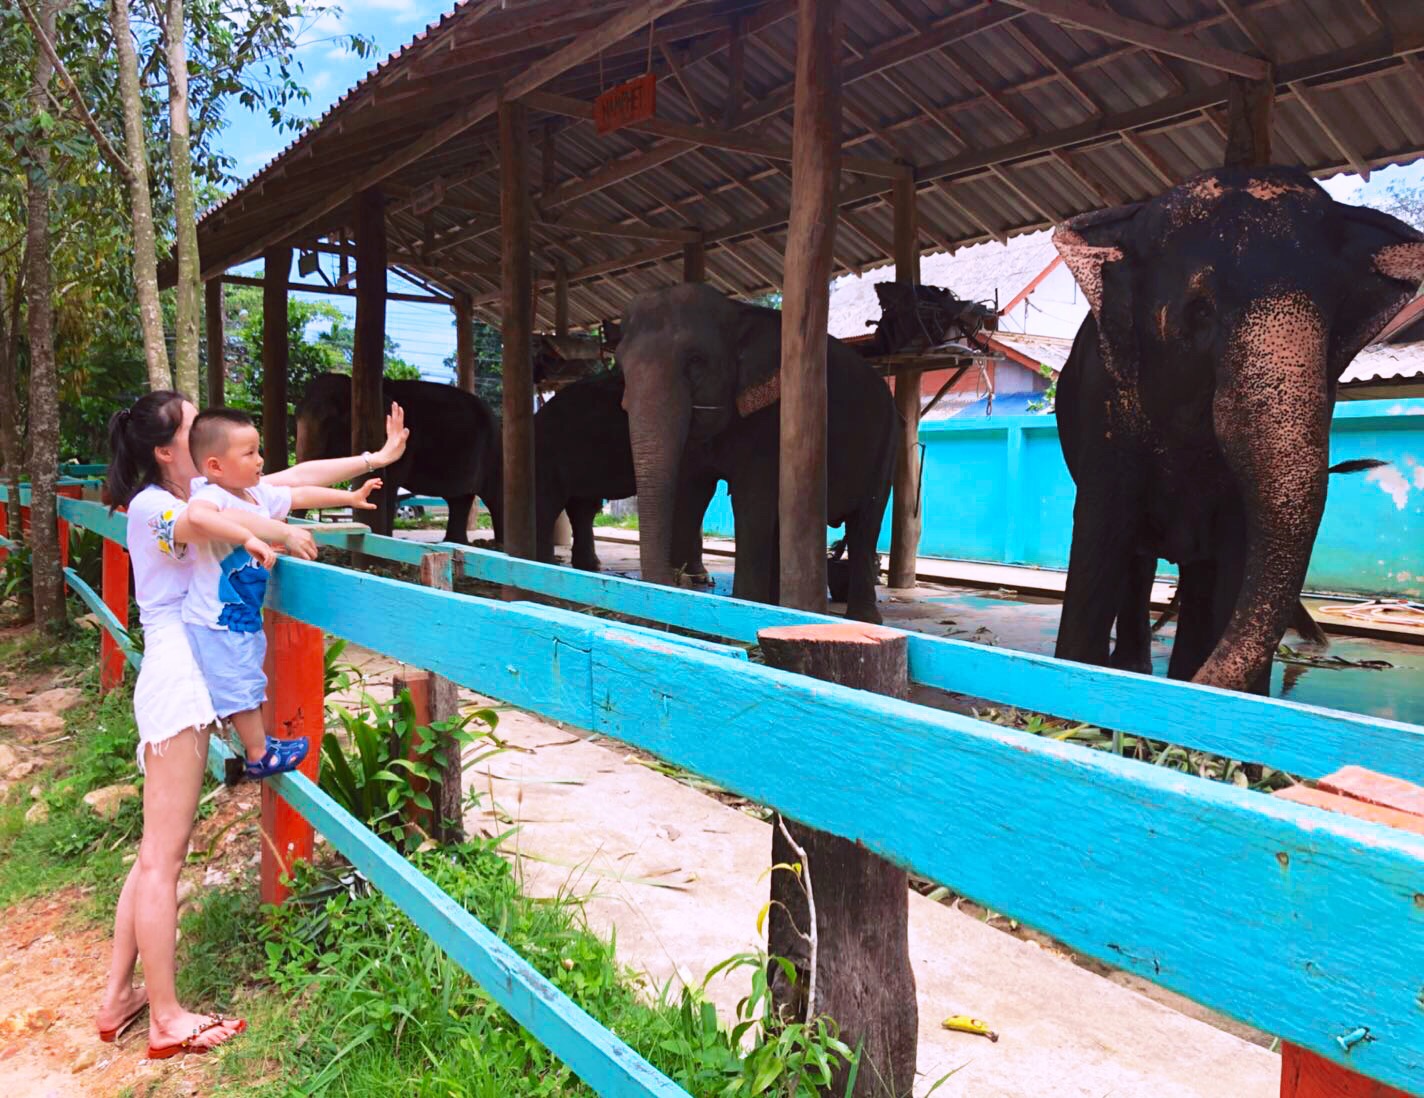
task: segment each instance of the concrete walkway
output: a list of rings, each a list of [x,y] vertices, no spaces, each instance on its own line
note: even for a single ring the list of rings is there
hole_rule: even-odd
[[[587,896],[584,909],[591,928],[616,937],[619,960],[645,975],[649,997],[670,981],[697,984],[717,962],[762,945],[755,921],[768,893],[769,825],[661,772],[624,747],[518,711],[504,710],[498,731],[512,749],[467,772],[467,786],[484,794],[482,805],[467,817],[467,827],[496,835],[518,825],[507,845],[529,894]],[[911,894],[910,944],[917,982],[920,1023],[919,1096],[949,1072],[956,1072],[934,1093],[952,1098],[1274,1098],[1280,1085],[1278,1056],[1078,967],[1061,956],[986,925],[965,913]],[[742,968],[713,982],[708,990],[725,1020],[748,990],[749,972]],[[375,696],[387,696],[395,662],[350,648],[347,654],[363,666]],[[940,1020],[956,1013],[982,1018],[1001,1035],[998,1042],[939,1029]]]

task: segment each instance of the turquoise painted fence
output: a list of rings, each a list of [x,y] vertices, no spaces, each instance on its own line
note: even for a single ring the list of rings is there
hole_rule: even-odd
[[[321,564],[281,560],[269,591],[269,607],[503,701],[633,744],[805,823],[862,842],[869,849],[1059,938],[1071,946],[1394,1086],[1413,1087],[1424,1073],[1424,1025],[1416,942],[1424,924],[1424,837],[1177,772],[749,663],[739,649],[532,604],[494,602]],[[911,674],[916,681],[1318,776],[1348,761],[1424,781],[1424,729],[910,633]],[[681,1094],[299,775],[282,777],[276,786],[526,1027],[602,1094]],[[431,550],[450,554],[463,574],[723,640],[747,643],[769,625],[832,619],[511,559],[481,550],[312,528],[319,541],[410,564]],[[94,503],[62,500],[62,518],[116,536],[115,521]],[[1371,1040],[1348,1047],[1339,1039],[1363,1027]]]
[[[1075,489],[1062,458],[1055,421],[1051,415],[950,419],[923,425],[919,436],[924,447],[923,522],[920,550],[923,556],[1019,564],[1060,569],[1067,567]],[[1372,457],[1391,463],[1388,469],[1331,478],[1327,505],[1307,581],[1309,590],[1424,597],[1424,400],[1384,400],[1337,405],[1331,436],[1331,462]],[[730,537],[734,530],[730,501],[723,485],[704,520],[707,532]],[[890,508],[880,547],[888,553]],[[1163,561],[1162,572],[1173,572]]]

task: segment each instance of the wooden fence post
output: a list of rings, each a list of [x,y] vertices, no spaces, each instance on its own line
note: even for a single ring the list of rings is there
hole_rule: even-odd
[[[1317,789],[1300,784],[1276,792],[1278,797],[1424,834],[1424,787],[1354,766],[1347,766],[1319,780]],[[1409,1093],[1380,1083],[1303,1048],[1282,1041],[1280,1098],[1412,1098]],[[1369,1038],[1366,1029],[1336,1035],[1346,1050]]]
[[[269,680],[268,700],[264,707],[264,722],[269,734],[285,739],[306,738],[311,747],[299,770],[313,781],[317,781],[321,741],[324,730],[324,639],[322,630],[270,610],[265,613],[268,644],[266,667]],[[296,860],[311,860],[315,830],[300,814],[277,795],[269,783],[262,784],[262,834],[260,889],[262,903],[282,904],[290,892],[282,882]]]
[[[125,629],[129,626],[130,578],[129,557],[124,547],[105,538],[103,542],[101,594],[105,604]],[[122,684],[126,663],[125,654],[107,630],[101,630],[100,659],[100,692],[104,695]]]
[[[908,879],[906,871],[871,853],[852,840],[807,828],[777,815],[773,829],[772,865],[802,863],[802,877],[781,869],[771,873],[768,953],[794,961],[798,980],[791,987],[775,968],[771,975],[776,1004],[791,1018],[827,1014],[839,1024],[842,1038],[852,1049],[864,1042],[856,1093],[901,1098],[911,1096],[916,1066],[918,1012],[908,946]],[[848,623],[762,629],[757,635],[769,666],[897,698],[908,697],[907,636],[872,624]],[[844,1094],[847,1073],[843,1068],[827,1093]],[[814,942],[806,941],[812,933],[811,902],[814,906]],[[870,734],[861,728],[846,734]]]
[[[62,518],[57,518],[57,533],[59,557],[62,569],[69,566],[69,524]],[[78,485],[60,485],[55,488],[56,496],[75,499],[82,498],[82,488]]]

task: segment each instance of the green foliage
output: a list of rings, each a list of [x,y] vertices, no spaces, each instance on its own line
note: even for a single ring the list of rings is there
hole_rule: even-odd
[[[326,647],[324,655],[324,697],[346,690],[354,683],[362,681],[363,677],[361,671],[355,664],[341,660],[349,642],[343,639],[335,639]],[[328,705],[328,710],[335,711],[336,707]]]
[[[265,933],[263,962],[281,1008],[272,1012],[261,1048],[236,1043],[224,1062],[234,1094],[279,1093],[384,1095],[449,1094],[481,1096],[588,1095],[592,1092],[499,1006],[383,895],[369,890],[356,874],[335,875],[301,867],[293,884],[298,901],[272,911]],[[455,901],[501,937],[559,989],[693,1095],[810,1097],[838,1066],[854,1058],[830,1021],[763,1026],[772,1013],[765,956],[741,954],[714,968],[702,985],[677,991],[665,986],[652,1004],[639,995],[636,977],[617,963],[612,945],[586,929],[573,896],[534,900],[521,894],[515,872],[491,840],[414,854],[411,861]],[[742,968],[751,973],[751,989],[728,1026],[705,996],[708,981]]]
[[[1424,231],[1424,185],[1409,186],[1396,182],[1388,186],[1383,197],[1375,200],[1369,204],[1404,221],[1417,229]]]
[[[326,760],[319,777],[322,790],[385,841],[403,852],[419,844],[424,837],[404,822],[413,807],[431,811],[433,803],[422,787],[440,782],[448,749],[463,757],[465,747],[487,739],[492,747],[464,760],[463,768],[469,768],[503,749],[493,733],[499,718],[492,710],[480,710],[457,718],[428,725],[418,725],[409,691],[403,691],[388,704],[362,693],[363,708],[354,712],[334,706],[346,734],[346,747],[337,735],[326,735],[321,746]]]
[[[102,584],[103,550],[104,537],[95,531],[75,526],[70,526],[68,566],[75,571],[84,582],[98,593]]]
[[[28,601],[30,596],[32,579],[32,566],[31,547],[27,544],[12,546],[0,568],[0,606],[8,604],[18,606]]]

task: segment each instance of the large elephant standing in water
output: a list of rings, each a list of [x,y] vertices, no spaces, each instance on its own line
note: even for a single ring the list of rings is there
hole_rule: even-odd
[[[1300,594],[1326,498],[1330,418],[1343,369],[1424,281],[1424,236],[1390,215],[1335,202],[1302,171],[1265,166],[1205,172],[1147,203],[1081,215],[1060,226],[1053,240],[1092,305],[1058,383],[1057,414],[1064,456],[1077,487],[1067,588],[1056,653],[1061,658],[1149,671],[1148,595],[1158,557],[1179,565],[1180,614],[1169,675],[1220,687],[1265,693],[1272,658]]]
[[[780,312],[732,301],[706,284],[684,284],[638,296],[626,310],[617,355],[626,380],[623,404],[628,416],[639,503],[641,570],[647,580],[669,584],[675,578],[669,563],[678,506],[705,507],[719,478],[727,480],[734,513],[737,547],[733,595],[754,601],[775,602],[778,596],[778,533]],[[896,411],[886,384],[855,351],[831,338],[827,351],[828,419],[827,515],[831,526],[845,525],[850,576],[847,615],[860,620],[879,622],[874,593],[879,571],[876,549],[893,470]]]

